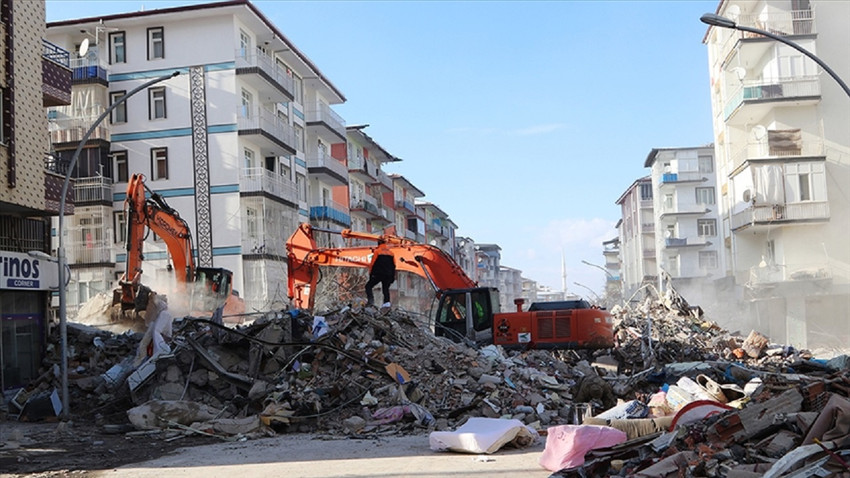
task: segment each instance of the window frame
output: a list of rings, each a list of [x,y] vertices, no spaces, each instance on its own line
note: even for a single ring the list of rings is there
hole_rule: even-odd
[[[697,219],[697,229],[699,237],[717,237],[717,223],[716,219]],[[703,233],[705,228],[709,231],[705,231],[710,233]]]
[[[127,101],[123,101],[114,108],[110,113],[110,124],[123,124],[127,123]],[[109,92],[109,102],[110,106],[114,105],[120,99],[126,95],[126,91],[124,90],[119,91]],[[123,114],[123,120],[116,119],[119,114]]]
[[[125,213],[122,209],[121,211],[113,211],[113,229],[114,243],[118,244],[126,242],[127,236],[127,226]]]
[[[719,264],[719,260],[717,251],[711,250],[707,251],[699,251],[698,260],[698,265],[701,270],[710,270],[717,269]]]
[[[164,33],[164,27],[160,26],[158,27],[151,27],[147,29],[147,57],[148,61],[164,59],[165,58]],[[158,43],[160,49],[159,56],[156,55],[156,47]],[[158,32],[160,36],[158,40],[153,36]]]
[[[114,177],[116,182],[129,182],[129,175],[128,152],[127,150],[118,150],[109,152],[114,162]],[[123,168],[123,174],[121,173]]]
[[[148,100],[149,120],[156,120],[167,119],[166,91],[164,86],[156,86],[148,89]],[[161,103],[162,107],[162,116],[157,116],[157,106]]]
[[[109,32],[109,64],[127,64],[126,32],[125,31]],[[119,50],[120,48],[121,60],[117,59]],[[121,39],[120,43],[115,40]]]
[[[696,204],[701,205],[712,205],[716,204],[716,196],[714,187],[696,187],[695,190],[695,198]],[[704,202],[702,197],[701,199],[701,193],[710,194],[710,197],[704,198],[708,200]]]
[[[151,161],[150,165],[151,169],[151,180],[167,180],[169,175],[168,166],[168,147],[154,147],[150,149],[150,157]],[[158,167],[160,162],[164,162],[164,175],[161,175]]]

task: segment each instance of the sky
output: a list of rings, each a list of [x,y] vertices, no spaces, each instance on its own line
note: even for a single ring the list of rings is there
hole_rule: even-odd
[[[423,199],[439,206],[458,227],[457,235],[501,247],[501,263],[548,287],[573,293],[592,299],[604,292],[605,272],[582,261],[603,267],[602,242],[618,237],[615,225],[621,216],[617,200],[635,180],[650,174],[643,164],[651,148],[700,146],[713,142],[707,51],[702,41],[707,29],[698,17],[717,8],[718,0],[637,1],[299,1],[255,0],[254,4],[348,99],[333,109],[350,125],[369,124],[365,131],[386,150],[404,161],[384,165],[386,172],[401,174],[425,194]],[[46,0],[47,22],[210,2],[171,0]]]

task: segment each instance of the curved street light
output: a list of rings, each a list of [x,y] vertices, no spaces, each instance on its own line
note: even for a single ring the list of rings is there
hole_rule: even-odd
[[[706,13],[700,17],[700,20],[707,25],[731,29],[758,34],[767,37],[785,44],[799,51],[814,61],[820,66],[839,84],[846,94],[850,97],[850,88],[828,65],[815,55],[796,43],[782,36],[763,30],[751,27],[739,25],[734,20],[711,13]]]
[[[601,299],[598,294],[595,293],[592,289],[585,285],[577,282],[574,282],[574,284],[583,288],[589,291],[594,297],[596,301],[602,303]]]
[[[67,331],[67,317],[65,269],[68,267],[63,244],[64,229],[63,231],[66,200],[71,176],[83,148],[91,135],[100,123],[119,105],[138,92],[157,83],[179,75],[179,70],[172,73],[154,78],[140,85],[118,99],[107,108],[93,123],[79,142],[66,171],[60,197],[58,225],[58,235],[57,260],[59,264],[59,306],[61,369],[62,405],[61,415],[64,420],[70,418],[70,408],[68,382]]]

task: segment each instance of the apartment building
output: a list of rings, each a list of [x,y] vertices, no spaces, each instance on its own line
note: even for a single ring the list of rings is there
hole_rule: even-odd
[[[425,227],[425,243],[438,247],[453,257],[456,248],[455,233],[457,226],[449,219],[448,214],[435,204],[431,202],[417,199],[415,205],[418,211],[418,215],[424,219]]]
[[[850,225],[850,201],[846,190],[850,180],[850,113],[850,100],[834,80],[811,59],[792,47],[763,36],[725,28],[709,27],[703,40],[707,47],[719,192],[718,200],[723,222],[721,230],[728,271],[750,324],[777,341],[801,347],[844,346],[850,342],[850,249],[846,235]],[[850,6],[849,2],[768,0],[759,2],[721,1],[716,13],[743,25],[779,34],[820,58],[844,79],[850,78],[849,30]]]
[[[54,22],[47,25],[47,39],[72,52],[86,40],[89,51],[70,60],[74,76],[71,104],[50,109],[52,150],[60,166],[67,163],[85,132],[110,105],[116,105],[107,121],[97,124],[73,174],[76,179],[75,194],[82,197],[66,231],[73,279],[69,289],[69,311],[99,292],[108,292],[123,271],[125,218],[123,205],[128,178],[134,173],[145,174],[147,187],[158,193],[187,221],[193,234],[198,266],[230,268],[248,310],[265,310],[286,303],[285,240],[299,223],[310,221],[320,227],[350,227],[351,221],[348,190],[347,133],[344,122],[331,108],[345,101],[344,94],[248,0],[219,2]],[[145,241],[144,282],[154,285],[174,282],[169,252],[161,239],[152,234]],[[119,99],[146,80],[179,72],[120,103]]]
[[[501,265],[499,266],[499,284],[498,288],[500,296],[500,303],[503,311],[516,311],[515,299],[523,298],[523,279],[521,270]]]
[[[604,296],[606,300],[606,306],[622,302],[621,268],[620,257],[620,237],[615,237],[602,243],[603,247],[604,267],[606,274],[606,278]]]
[[[654,148],[648,153],[644,166],[650,168],[655,222],[654,231],[656,262],[660,274],[658,290],[663,293],[671,285],[690,302],[708,309],[718,302],[715,296],[715,281],[725,276],[723,255],[724,249],[719,233],[720,217],[717,204],[717,192],[713,144],[701,147],[673,148]]]
[[[49,144],[45,107],[53,107],[71,103],[71,74],[68,51],[45,40],[45,3],[3,0],[0,4],[0,110],[0,223],[0,392],[18,388],[38,377],[46,345],[46,337],[53,324],[49,312],[50,296],[59,286],[57,261],[46,256],[52,252],[50,237],[50,216],[59,215],[61,192],[65,176],[62,171],[51,169],[51,158],[45,155]],[[65,211],[70,214],[74,209],[74,197],[68,194],[65,203]]]
[[[351,223],[352,230],[381,234],[386,227],[395,224],[395,212],[396,206],[394,201],[387,202],[385,194],[393,192],[392,182],[382,168],[383,164],[402,161],[401,159],[389,153],[364,131],[365,125],[347,126],[348,145],[347,158],[349,177],[348,191],[350,200]]]
[[[620,242],[620,256],[622,268],[622,291],[624,299],[628,301],[641,300],[644,296],[640,289],[650,286],[657,287],[658,271],[656,255],[657,250],[655,236],[655,215],[653,207],[653,186],[651,177],[647,176],[633,182],[615,202],[621,209],[621,220],[618,227],[618,235]]]

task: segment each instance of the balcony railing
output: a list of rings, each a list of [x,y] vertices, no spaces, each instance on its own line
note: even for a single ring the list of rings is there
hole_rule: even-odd
[[[706,178],[706,173],[702,173],[698,171],[684,171],[686,172],[666,173],[662,174],[661,179],[661,184],[662,186],[669,183],[676,183],[700,181]]]
[[[378,172],[377,167],[371,164],[370,164],[364,157],[348,157],[348,167],[349,171],[356,172],[361,172],[370,178],[375,178]]]
[[[82,240],[78,239],[68,241],[67,251],[68,263],[73,265],[80,264],[114,263],[113,250],[113,245],[110,240],[100,239],[88,239]],[[83,233],[79,230],[68,230],[69,236],[78,236]],[[111,233],[104,228],[102,233],[111,235]]]
[[[43,47],[42,58],[42,83],[43,105],[48,107],[52,106],[69,105],[71,102],[71,94],[72,74],[69,64],[69,52],[50,42],[43,39],[42,42]]]
[[[351,222],[348,207],[332,201],[327,201],[325,206],[312,206],[310,209],[310,219],[315,219],[319,220],[324,219],[328,219],[347,226],[350,226]]]
[[[286,256],[286,245],[284,240],[272,234],[250,234],[242,236],[242,254],[261,254],[279,256],[281,257]]]
[[[83,109],[76,109],[72,110],[68,107],[61,107],[49,110],[48,128],[50,132],[50,138],[53,143],[65,143],[81,141],[86,133],[105,110],[100,104]],[[88,140],[97,140],[110,141],[110,129],[106,121],[99,124],[91,133]],[[73,111],[73,117],[62,114],[66,111]]]
[[[325,168],[335,173],[342,178],[348,178],[348,168],[339,160],[322,151],[318,151],[310,154],[306,157],[308,168]]]
[[[353,202],[352,209],[357,209],[364,210],[369,213],[375,216],[381,216],[381,212],[376,203],[371,200],[364,198],[361,199]]]
[[[730,227],[734,230],[745,226],[778,222],[809,221],[821,221],[828,220],[830,216],[829,202],[812,202],[789,203],[778,205],[759,205],[751,206],[744,210],[732,215]]]
[[[74,186],[74,201],[77,206],[92,202],[113,202],[113,182],[111,178],[99,176],[101,177],[89,177],[76,179]]]
[[[697,215],[706,213],[710,205],[700,204],[696,204],[692,205],[684,205],[662,206],[660,209],[660,216],[671,215],[682,215],[686,214],[691,215]]]
[[[771,285],[783,282],[806,281],[821,281],[833,279],[833,274],[829,265],[825,263],[819,264],[797,264],[787,265],[783,264],[759,266],[750,267],[750,276],[749,285],[758,287],[759,286]]]
[[[47,59],[65,67],[70,69],[70,55],[68,51],[42,38],[43,53],[42,54],[43,58]]]
[[[309,107],[306,112],[307,123],[324,123],[329,128],[344,138],[346,137],[345,126],[344,120],[326,104],[319,101]]]
[[[287,72],[276,63],[275,59],[257,48],[251,55],[243,49],[236,49],[236,68],[256,68],[265,73],[270,79],[278,84],[287,92],[288,96],[292,97],[294,89],[294,80]]]
[[[251,109],[239,108],[237,116],[237,128],[241,131],[261,131],[283,143],[294,151],[296,148],[295,135],[294,130],[285,118],[281,118],[272,112],[260,107]]]
[[[81,58],[74,58],[70,59],[69,64],[72,71],[72,81],[81,81],[98,79],[105,82],[108,80],[106,64],[98,57],[87,57]]]
[[[788,149],[772,148],[770,144],[766,141],[758,142],[749,142],[744,146],[732,152],[731,157],[733,161],[734,167],[738,167],[746,161],[754,159],[766,159],[796,157],[816,157],[825,155],[824,145],[822,140],[819,139],[810,141],[806,140],[799,142],[800,149]]]
[[[378,184],[390,191],[394,190],[393,189],[393,181],[386,172],[382,170],[378,170],[376,177],[378,181],[373,184]]]
[[[744,81],[738,89],[732,93],[724,109],[724,119],[728,120],[731,115],[743,104],[747,102],[763,100],[775,100],[791,98],[813,97],[820,96],[820,82],[817,76],[807,77],[779,79],[767,81],[763,80],[755,81]]]
[[[263,167],[243,168],[240,175],[240,191],[245,192],[264,192],[272,195],[296,203],[297,193],[295,182]]]
[[[683,247],[706,246],[711,244],[711,242],[704,238],[700,237],[693,237],[689,238],[685,237],[686,238],[665,238],[665,246],[669,248]]]
[[[415,213],[415,205],[412,203],[408,201],[404,200],[396,200],[396,209],[404,209],[412,213]]]
[[[735,20],[738,25],[762,29],[781,36],[814,34],[816,31],[814,21],[814,12],[810,9],[804,10],[794,10],[785,12],[772,10],[758,13],[739,15]],[[723,52],[729,51],[740,38],[761,38],[761,36],[753,33],[736,30],[729,30],[730,35],[723,44]]]

